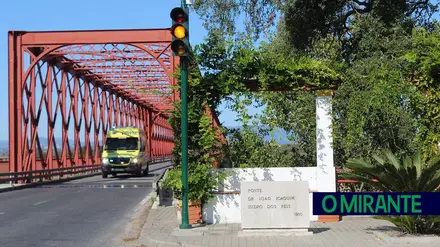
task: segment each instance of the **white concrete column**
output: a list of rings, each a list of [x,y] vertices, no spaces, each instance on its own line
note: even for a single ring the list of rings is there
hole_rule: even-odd
[[[317,165],[317,188],[318,192],[336,192],[336,173],[334,165],[332,144],[333,140],[332,135],[332,97],[330,93],[328,94],[316,96],[316,143]]]

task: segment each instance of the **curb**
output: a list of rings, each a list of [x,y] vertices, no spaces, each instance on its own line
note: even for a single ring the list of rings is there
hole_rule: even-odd
[[[381,240],[386,243],[403,244],[417,244],[426,243],[424,244],[431,243],[440,243],[440,237],[432,236],[424,236],[404,237],[392,237],[387,235],[387,234],[377,231],[373,231],[374,235]]]
[[[134,213],[130,220],[129,226],[122,238],[123,241],[133,241],[138,240],[141,236],[142,231],[143,227],[145,224],[149,215],[149,213],[153,204],[151,198],[155,196],[155,191],[151,191],[148,196],[142,200],[136,208],[135,207]]]
[[[172,166],[172,163],[170,163],[170,166],[164,168],[164,172],[159,176],[157,177],[159,177],[156,182],[152,184],[153,189],[155,189],[158,193],[158,189],[160,186],[160,182],[165,176],[166,178],[166,175],[168,171]]]
[[[84,175],[75,176],[67,178],[60,179],[54,180],[45,181],[41,182],[37,182],[26,184],[8,187],[4,188],[0,188],[0,193],[5,192],[11,191],[24,189],[29,188],[36,187],[40,185],[46,185],[56,183],[60,183],[89,177],[96,176],[100,174],[100,172],[95,172],[97,173],[93,173]]]
[[[141,233],[137,240],[138,243],[150,247],[204,247],[206,246],[187,244],[178,242],[168,241],[159,240],[152,238],[148,235],[142,235],[142,231]],[[152,205],[150,210],[149,210],[147,218],[148,218],[149,214],[151,211],[151,209],[157,209],[160,203],[159,192],[161,181],[162,180],[167,176],[168,171],[170,167],[164,169],[165,171],[160,175],[158,180],[153,185],[153,189],[154,187],[155,191],[151,193],[156,193],[157,196],[156,199]]]
[[[141,244],[145,245],[149,247],[207,247],[205,246],[199,245],[189,244],[178,242],[165,241],[161,240],[154,239],[150,237],[145,237],[141,236],[139,240],[140,245]],[[142,241],[140,241],[141,240],[142,238]]]
[[[166,178],[168,171],[170,168],[168,167],[164,169],[164,171],[159,177],[155,183],[153,183],[153,189],[155,190],[156,194],[156,199],[153,204],[152,207],[152,209],[157,209],[160,204],[160,195],[161,179],[162,181],[165,177]]]
[[[121,240],[126,242],[138,240],[142,237],[142,231],[145,224],[147,220],[152,207],[157,200],[157,185],[169,168],[164,168],[164,172],[161,173],[156,181],[152,183],[152,190],[145,199],[144,198],[134,210],[134,214],[131,218],[130,223],[127,230]],[[153,202],[151,199],[156,196],[156,200]]]

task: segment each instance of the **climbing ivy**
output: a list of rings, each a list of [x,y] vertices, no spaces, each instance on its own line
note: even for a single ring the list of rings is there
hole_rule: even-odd
[[[206,114],[206,108],[217,114],[216,109],[222,100],[234,94],[238,97],[230,99],[235,101],[234,109],[241,112],[242,119],[245,124],[250,118],[245,110],[245,106],[251,103],[251,94],[245,83],[250,81],[257,82],[258,90],[287,89],[298,91],[308,88],[335,88],[342,80],[341,76],[322,62],[307,57],[293,58],[281,57],[263,46],[259,48],[254,48],[244,41],[240,43],[219,40],[212,36],[203,44],[195,47],[190,68],[188,102],[188,117],[189,175],[190,199],[205,202],[210,199],[220,177],[225,176],[225,174],[210,172],[210,168],[221,162],[222,156],[213,154],[228,153],[226,143],[221,143],[219,135],[225,131],[221,129],[214,129],[211,121]],[[175,134],[175,147],[173,151],[175,168],[170,172],[165,184],[173,188],[178,198],[181,196],[180,171],[181,144],[180,113],[180,100],[174,102],[174,108],[171,112],[172,116],[169,120]],[[279,149],[279,144],[272,143],[264,149],[267,154],[266,160],[276,161],[274,157],[274,150]],[[264,162],[260,156],[256,156],[246,163],[238,162],[243,166]],[[288,155],[286,150],[280,154]],[[282,166],[283,160],[279,160],[278,162]],[[174,88],[179,90],[179,85]],[[178,76],[178,72],[173,76]]]
[[[220,151],[223,145],[220,141],[220,135],[222,130],[213,128],[213,123],[211,118],[206,114],[207,110],[212,109],[212,93],[210,85],[206,84],[194,64],[191,63],[189,81],[188,106],[188,169],[189,199],[196,202],[208,202],[212,197],[212,192],[218,185],[217,181],[223,179],[225,174],[211,172],[211,168],[220,162],[221,156],[217,155]],[[175,108],[170,112],[172,114],[168,121],[171,125],[173,129],[175,137],[175,146],[173,150],[173,156],[174,169],[170,170],[168,175],[164,182],[164,185],[173,189],[176,198],[181,199],[182,194],[181,173],[181,100],[177,100],[173,103]],[[176,85],[173,89],[179,90],[181,85]],[[178,77],[179,71],[173,76]]]
[[[422,152],[425,156],[425,159],[433,156],[439,154],[438,147],[440,140],[440,25],[436,23],[431,31],[424,28],[417,28],[413,30],[411,48],[401,57],[405,65],[408,66],[409,72],[407,76],[412,85],[416,86],[420,91],[424,93],[424,96],[417,105],[423,126],[420,130],[420,134],[418,140],[422,142]]]

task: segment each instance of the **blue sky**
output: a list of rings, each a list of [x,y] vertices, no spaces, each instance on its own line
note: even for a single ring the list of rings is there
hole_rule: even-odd
[[[0,61],[0,79],[1,83],[0,98],[0,105],[4,106],[0,112],[0,119],[4,119],[0,123],[0,140],[8,140],[8,99],[7,32],[11,30],[41,31],[48,30],[82,30],[105,29],[129,29],[152,28],[166,28],[170,26],[170,22],[169,13],[173,7],[180,6],[180,0],[164,0],[160,1],[146,0],[133,0],[121,3],[121,0],[78,0],[70,2],[51,0],[17,0],[13,1],[3,1],[0,11]],[[206,34],[206,30],[202,27],[202,22],[194,12],[192,12],[190,23],[191,34],[190,39],[193,46],[202,42]],[[226,104],[222,104],[219,109],[222,113],[219,120],[226,126],[238,126],[242,123],[234,121],[237,118],[235,113],[225,108]],[[250,115],[259,112],[262,108],[248,108]],[[56,132],[56,138],[61,137]]]
[[[0,79],[1,83],[0,98],[0,105],[4,106],[0,112],[0,119],[5,120],[0,123],[0,140],[8,140],[8,97],[7,34],[8,30],[42,31],[49,30],[82,30],[105,29],[128,29],[151,28],[166,28],[170,26],[169,12],[174,7],[180,6],[180,0],[164,0],[160,1],[146,0],[133,0],[125,2],[118,0],[77,0],[70,2],[55,0],[18,0],[14,1],[4,1],[0,10],[0,57]],[[201,21],[196,14],[191,12],[190,27],[191,32],[190,41],[193,46],[202,42],[206,34]],[[241,124],[234,121],[236,115],[232,112],[228,110],[223,110],[226,104],[222,104],[219,109],[222,113],[219,120],[226,126],[236,126]],[[260,110],[255,109],[250,109],[251,114]]]

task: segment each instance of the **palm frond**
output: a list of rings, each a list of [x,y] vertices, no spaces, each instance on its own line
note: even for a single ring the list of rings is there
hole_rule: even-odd
[[[426,167],[436,166],[435,165],[435,164],[440,163],[440,156],[436,157],[435,157],[431,159],[426,163]]]
[[[439,188],[440,184],[440,177],[438,177],[434,179],[430,179],[428,182],[424,183],[420,183],[419,181],[419,186],[417,191],[424,192],[434,192]]]
[[[351,158],[353,159],[348,159],[346,165],[347,168],[354,169],[353,167],[358,167],[365,168],[363,167],[369,168],[373,168],[374,166],[370,163],[364,160],[365,159],[357,158]]]
[[[431,189],[433,185],[434,186],[438,187],[440,184],[434,185],[430,183],[437,183],[438,180],[439,182],[440,174],[439,172],[440,168],[440,160],[437,161],[429,162],[430,164],[426,166],[427,167],[422,170],[420,177],[418,178],[418,182],[420,186],[421,191],[430,191],[427,189]],[[427,187],[428,188],[423,188],[423,187]]]
[[[405,157],[403,161],[403,168],[406,169],[412,166],[413,165],[411,157]]]
[[[386,150],[382,152],[384,153],[384,154],[388,160],[396,169],[397,170],[399,170],[401,167],[401,165],[396,156],[389,150]]]
[[[418,150],[414,156],[413,164],[416,169],[417,178],[419,178],[422,172],[422,163],[420,150],[419,152]]]
[[[383,158],[376,154],[373,154],[372,157],[375,161],[376,160],[379,164],[383,165],[385,162],[385,160]]]
[[[434,216],[431,218],[430,219],[432,222],[440,224],[440,216]]]

